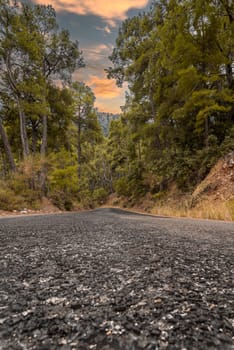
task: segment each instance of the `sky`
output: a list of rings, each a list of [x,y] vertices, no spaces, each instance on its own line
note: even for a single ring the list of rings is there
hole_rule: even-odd
[[[78,40],[80,49],[82,50],[86,67],[78,70],[74,75],[74,80],[82,81],[91,87],[96,97],[95,105],[100,112],[120,113],[120,106],[124,106],[124,98],[126,89],[126,85],[122,88],[117,87],[114,80],[107,80],[104,69],[111,66],[111,62],[108,58],[112,52],[121,22],[128,17],[135,15],[149,6],[151,0],[30,0],[37,4],[48,5],[52,5],[55,9],[57,13],[57,19],[61,28],[68,29],[73,40]]]

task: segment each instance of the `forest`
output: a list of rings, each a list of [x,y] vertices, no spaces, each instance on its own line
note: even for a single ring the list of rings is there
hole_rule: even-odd
[[[18,210],[22,208],[39,208],[42,198],[47,198],[61,210],[72,210],[78,208],[90,208],[104,204],[110,195],[115,193],[133,204],[148,195],[155,203],[164,196],[173,184],[183,193],[189,193],[202,181],[219,158],[234,150],[234,2],[229,0],[158,0],[152,3],[150,10],[123,21],[106,72],[109,79],[115,79],[118,86],[127,83],[126,101],[119,119],[111,121],[109,135],[104,135],[98,120],[98,112],[94,105],[95,96],[92,90],[82,82],[73,80],[73,72],[86,67],[79,43],[72,41],[69,32],[58,27],[55,10],[51,6],[31,5],[4,0],[0,0],[0,210]]]

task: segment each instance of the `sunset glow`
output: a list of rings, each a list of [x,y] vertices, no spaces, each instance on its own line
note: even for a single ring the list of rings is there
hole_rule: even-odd
[[[115,19],[122,20],[126,18],[126,14],[128,10],[132,8],[136,8],[140,9],[146,6],[148,2],[147,0],[119,0],[114,2],[110,1],[96,0],[84,0],[80,2],[72,0],[66,0],[62,1],[58,0],[51,0],[50,3],[57,11],[67,11],[81,15],[85,15],[92,14],[99,16],[103,18],[115,20]],[[48,0],[37,0],[36,2],[44,5],[48,4]],[[113,25],[114,22],[108,22]]]
[[[120,106],[124,106],[125,92],[127,88],[126,84],[122,89],[117,87],[114,80],[108,80],[106,76],[105,70],[112,65],[109,58],[115,45],[115,41],[118,35],[118,31],[122,21],[128,17],[138,13],[142,9],[149,5],[150,0],[121,0],[113,2],[102,0],[84,0],[80,1],[74,0],[26,0],[35,4],[46,5],[52,5],[57,13],[57,17],[60,27],[68,29],[73,40],[78,40],[80,49],[82,50],[85,63],[85,68],[80,69],[73,74],[73,80],[83,81],[86,84],[91,87],[96,97],[96,106],[100,111],[116,113],[120,113]]]

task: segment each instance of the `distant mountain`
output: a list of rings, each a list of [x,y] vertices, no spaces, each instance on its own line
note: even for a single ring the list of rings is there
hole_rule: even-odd
[[[119,119],[120,115],[118,114],[109,113],[103,112],[98,112],[98,120],[103,130],[103,134],[106,136],[108,135],[109,131],[110,124],[112,120],[116,120]]]

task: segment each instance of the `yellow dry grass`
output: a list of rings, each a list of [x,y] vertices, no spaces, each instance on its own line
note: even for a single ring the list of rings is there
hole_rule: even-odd
[[[197,207],[193,208],[170,206],[162,205],[164,206],[156,206],[152,208],[151,213],[157,215],[162,215],[178,217],[188,217],[192,218],[211,219],[217,220],[234,221],[234,200],[230,200],[225,202],[213,202],[205,201],[201,203]]]

